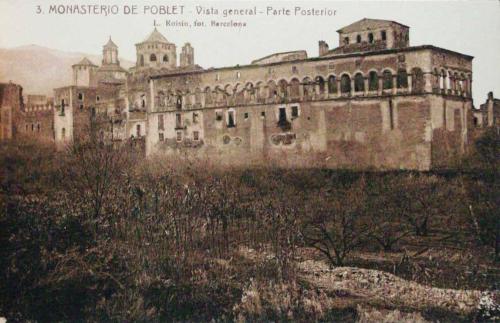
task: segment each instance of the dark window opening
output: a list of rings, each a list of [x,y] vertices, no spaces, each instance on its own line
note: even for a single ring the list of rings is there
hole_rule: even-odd
[[[156,55],[155,54],[151,54],[150,57],[150,61],[152,62],[157,60]]]
[[[392,89],[393,85],[393,80],[392,73],[389,71],[387,70],[383,72],[383,89]]]
[[[344,40],[344,45],[348,45],[349,43],[349,37],[345,37]]]
[[[199,133],[198,131],[194,131],[193,134],[193,140],[198,141],[199,139]]]
[[[234,111],[228,111],[228,121],[227,126],[228,128],[235,127]]]
[[[286,108],[279,108],[279,123],[280,125],[286,123],[287,119],[286,114]]]
[[[223,117],[222,119],[222,113],[220,112],[216,112],[216,120],[218,121],[222,121]]]
[[[346,93],[350,93],[351,89],[351,81],[349,75],[345,74],[341,76],[341,93],[346,94]]]
[[[400,88],[407,88],[408,86],[408,78],[406,70],[399,70],[397,76],[397,87]]]
[[[163,58],[163,62],[168,62],[169,60],[168,55],[164,55]]]
[[[292,118],[297,118],[298,116],[298,106],[292,106],[291,114]]]
[[[479,118],[475,117],[474,116],[473,121],[474,126],[477,126],[479,122],[478,123],[478,119]]]
[[[373,43],[374,42],[374,38],[373,33],[369,33],[368,36],[369,43]]]
[[[356,39],[357,41],[357,43],[361,43],[361,35],[357,35]]]
[[[247,112],[244,113],[244,118],[247,119],[249,118],[249,113]]]
[[[141,125],[136,125],[136,136],[139,137],[141,136]]]
[[[261,113],[261,117],[265,117],[266,113],[265,115],[265,111],[262,111]]]
[[[335,76],[334,77],[333,75],[328,78],[328,91],[330,94],[337,93],[337,82]]]
[[[322,94],[325,92],[325,82],[323,78],[318,76],[316,80],[319,86],[319,93]]]
[[[382,31],[381,33],[381,37],[383,41],[386,41],[387,38],[386,31]]]
[[[79,93],[78,96],[78,100],[83,100],[83,93]]]
[[[370,91],[374,91],[378,90],[378,76],[377,72],[373,71],[369,73],[369,89]]]
[[[355,84],[355,92],[363,92],[364,90],[364,78],[362,74],[361,73],[357,73],[355,76],[354,82]]]

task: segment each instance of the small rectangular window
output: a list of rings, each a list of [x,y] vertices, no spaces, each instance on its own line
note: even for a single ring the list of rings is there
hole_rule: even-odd
[[[246,112],[244,114],[244,119],[248,119],[249,118],[249,114],[250,113]]]
[[[382,31],[381,33],[381,37],[384,42],[386,39],[386,31]]]
[[[194,112],[193,113],[192,117],[193,123],[198,123],[198,113]]]
[[[161,113],[159,116],[158,114],[158,130],[164,130],[164,117]]]
[[[164,141],[164,134],[163,133],[159,133],[159,141]]]
[[[136,126],[136,133],[137,137],[140,137],[141,135],[141,125],[139,124],[137,125]]]
[[[266,113],[265,115],[265,111],[262,111],[261,113],[261,117],[265,117]]]
[[[235,115],[234,111],[228,111],[228,115],[227,126],[228,128],[233,127],[235,127],[236,123],[235,125]]]
[[[199,133],[198,131],[194,131],[193,134],[193,140],[198,141],[199,139]]]
[[[176,135],[177,135],[176,141],[177,140],[178,142],[182,141],[182,133],[181,131],[177,131]]]
[[[181,128],[182,126],[182,122],[181,115],[182,114],[178,113],[176,115],[176,128]]]
[[[294,118],[298,117],[298,106],[292,106],[291,116]]]
[[[222,121],[223,118],[222,113],[223,112],[217,111],[216,114],[216,120],[218,121]]]

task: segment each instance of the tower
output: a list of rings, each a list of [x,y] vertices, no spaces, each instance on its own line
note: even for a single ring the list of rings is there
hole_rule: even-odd
[[[97,83],[96,74],[98,67],[89,60],[89,59],[85,57],[78,63],[72,65],[73,73],[73,85],[77,86],[86,87],[96,87]]]
[[[180,56],[180,67],[185,67],[194,65],[194,48],[189,44],[191,43],[186,43],[182,48],[182,50]]]
[[[102,66],[97,70],[98,78],[98,82],[111,83],[119,83],[125,80],[127,75],[127,71],[120,66],[120,62],[118,58],[118,46],[114,43],[110,37],[107,43],[103,47],[103,53]]]
[[[137,59],[136,66],[137,70],[148,69],[150,68],[155,69],[167,68],[168,69],[174,69],[177,65],[176,48],[175,44],[171,43],[155,28],[154,30],[143,42],[136,44]]]
[[[103,56],[102,65],[119,65],[118,54],[118,47],[112,40],[110,36],[109,39],[107,43],[103,46]]]

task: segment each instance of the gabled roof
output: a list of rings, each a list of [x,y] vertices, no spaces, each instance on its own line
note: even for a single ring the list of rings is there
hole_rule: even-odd
[[[151,34],[143,41],[138,44],[155,42],[165,43],[169,43],[167,39],[155,28]]]
[[[106,48],[118,48],[118,47],[112,40],[110,35],[108,42],[103,46]]]
[[[400,23],[393,21],[388,20],[374,19],[364,18],[360,20],[342,28],[336,31],[341,33],[346,33],[363,30],[378,29],[378,28],[389,27],[393,25],[397,25],[409,28],[409,27]]]
[[[88,65],[96,67],[98,66],[96,65],[90,61],[87,57],[84,57],[81,61],[71,66],[80,66],[78,65],[85,66],[90,66]]]

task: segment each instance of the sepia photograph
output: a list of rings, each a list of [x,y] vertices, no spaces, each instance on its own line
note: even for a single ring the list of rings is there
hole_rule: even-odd
[[[0,0],[0,322],[407,322],[500,322],[500,0],[460,1],[293,1],[31,0]]]

